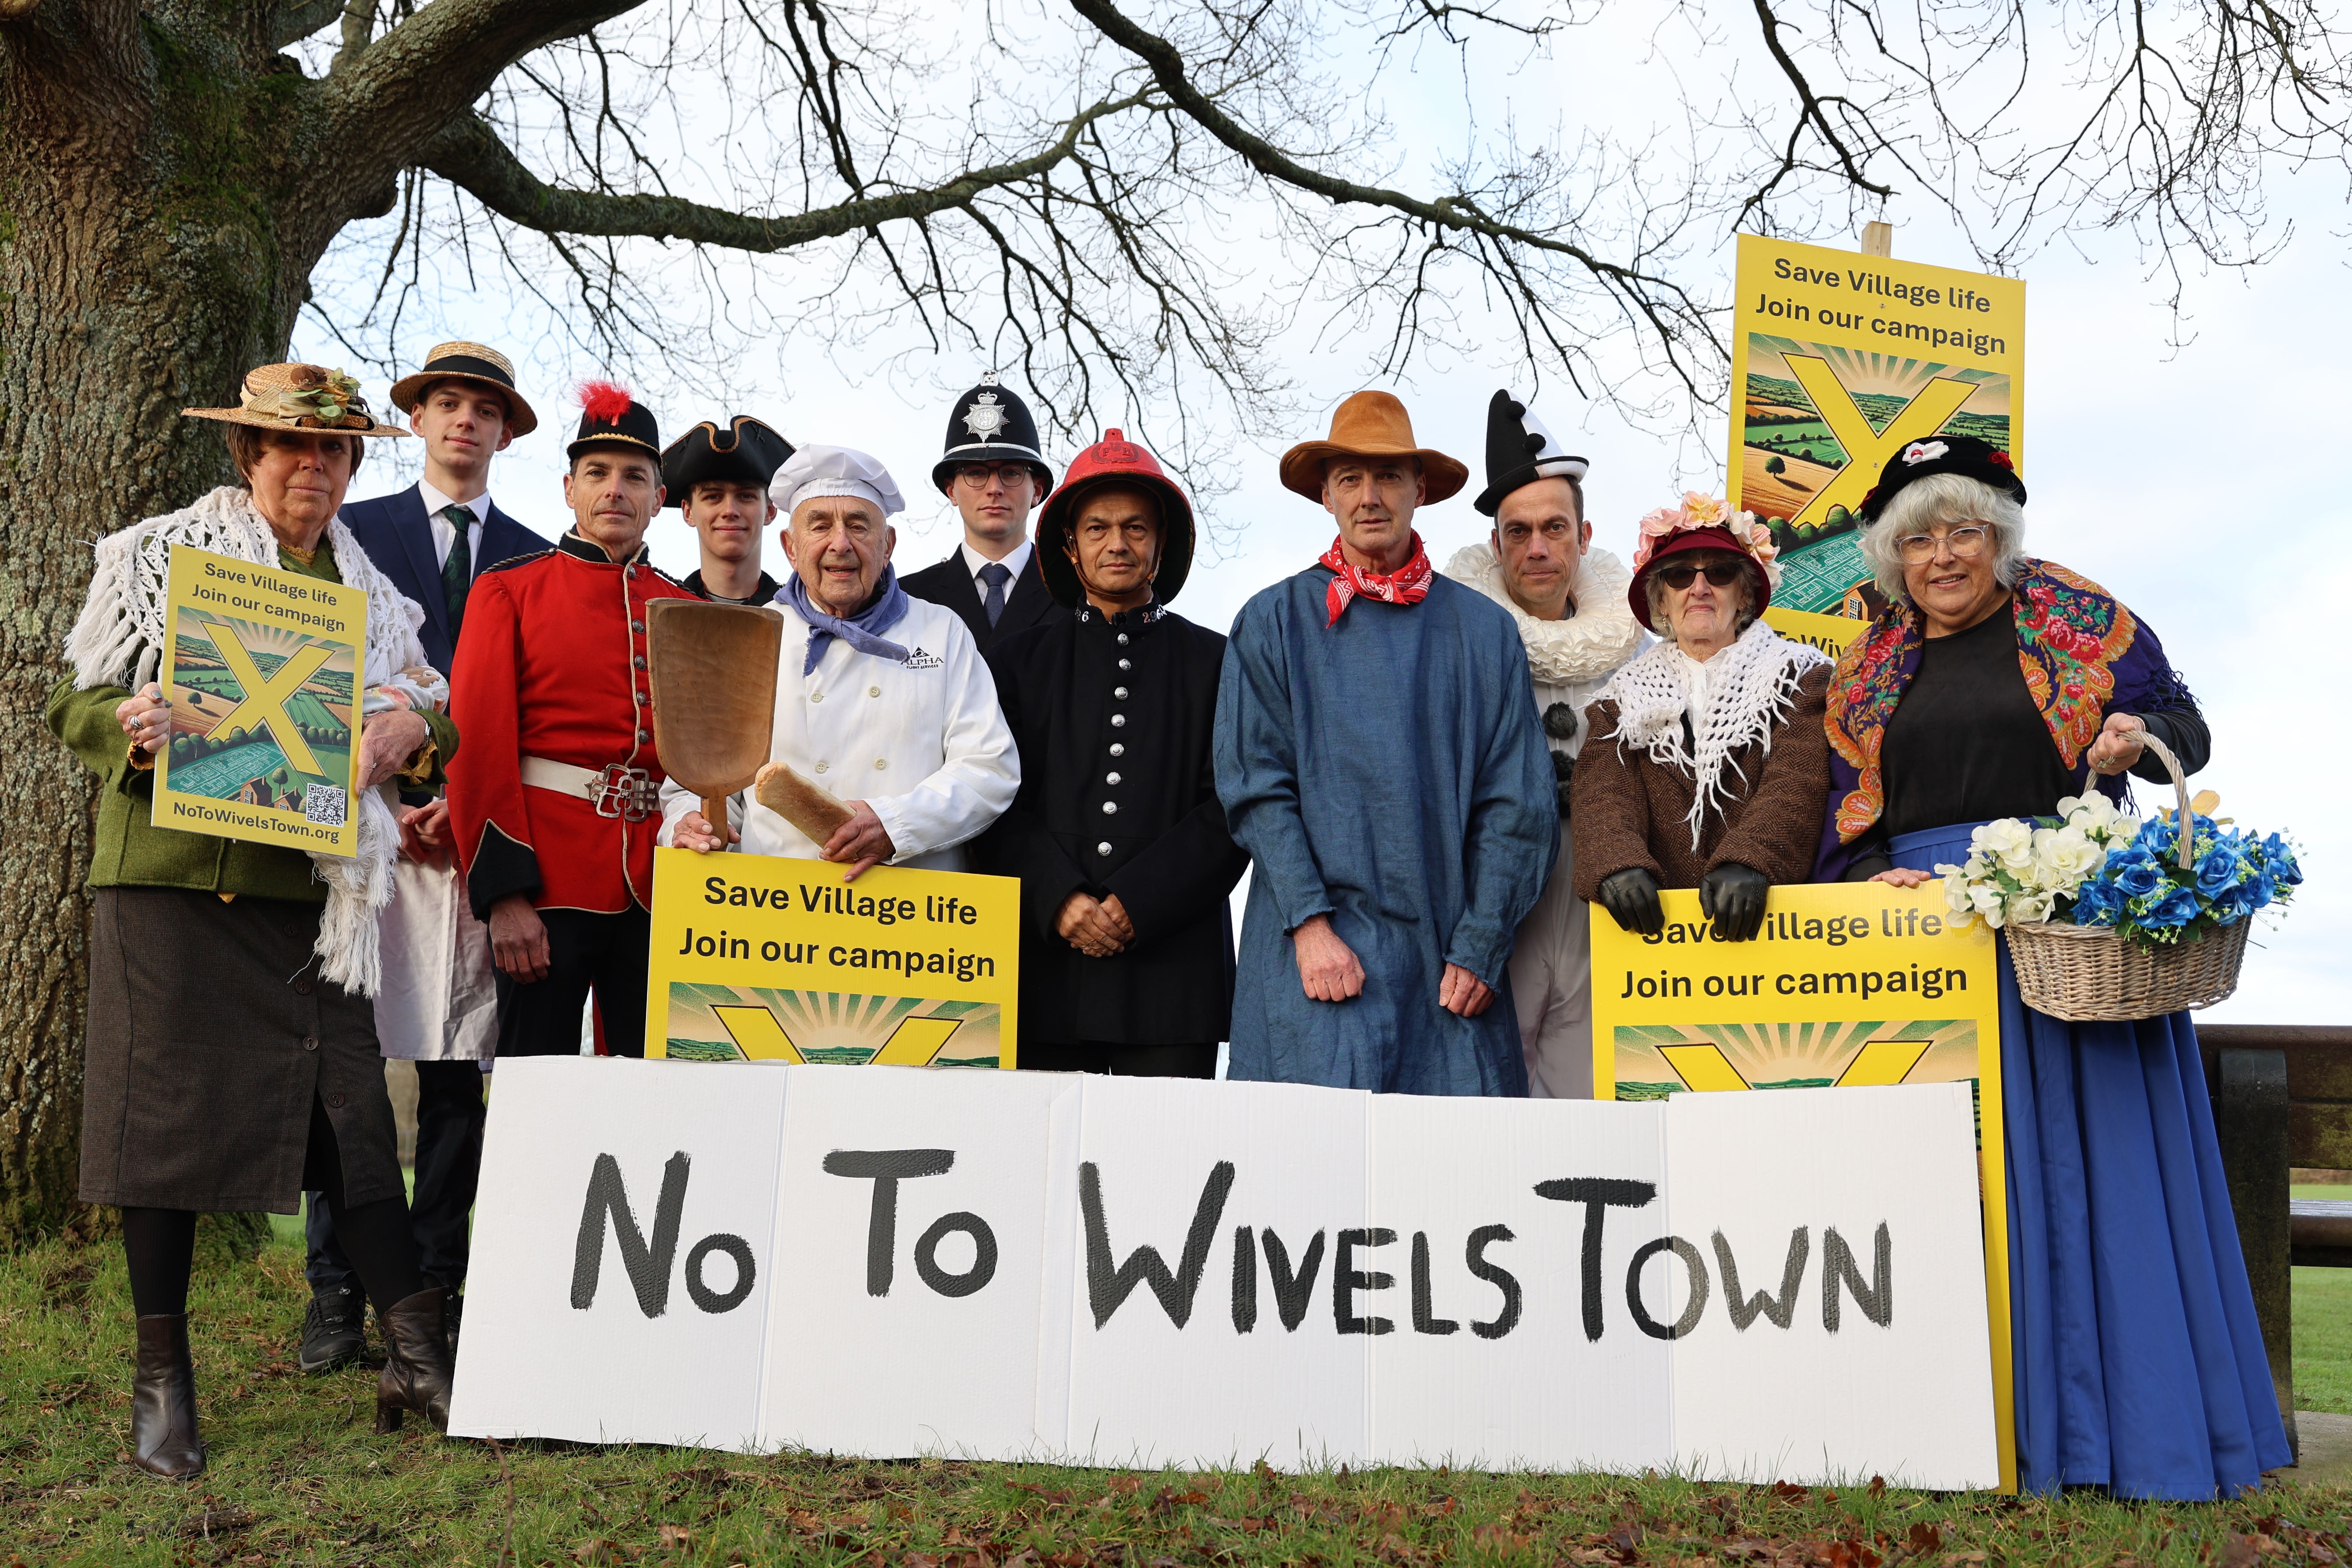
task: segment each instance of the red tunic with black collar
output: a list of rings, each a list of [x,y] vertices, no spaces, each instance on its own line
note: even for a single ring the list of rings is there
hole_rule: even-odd
[[[448,767],[451,825],[477,915],[486,921],[496,900],[527,892],[537,908],[616,913],[650,903],[652,855],[661,819],[656,796],[664,773],[655,746],[646,654],[646,605],[656,599],[696,596],[650,565],[643,550],[626,564],[613,563],[599,546],[568,531],[555,549],[488,568],[475,580],[466,606],[449,708],[464,742]]]

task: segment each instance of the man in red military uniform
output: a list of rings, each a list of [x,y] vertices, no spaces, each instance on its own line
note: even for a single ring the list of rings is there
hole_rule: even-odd
[[[576,521],[554,548],[481,573],[469,595],[450,705],[467,743],[449,767],[450,817],[477,916],[488,921],[501,994],[499,1057],[577,1052],[583,1005],[593,989],[609,1052],[643,1055],[652,861],[664,773],[655,749],[647,668],[646,607],[652,599],[695,596],[649,564],[642,539],[664,499],[656,418],[617,386],[590,384],[564,488]]]

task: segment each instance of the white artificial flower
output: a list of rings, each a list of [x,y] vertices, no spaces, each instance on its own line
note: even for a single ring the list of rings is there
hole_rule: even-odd
[[[1975,884],[1969,889],[1969,898],[1977,914],[1985,920],[1989,926],[1997,930],[2002,925],[2004,915],[2004,897],[1999,889],[1984,884]]]
[[[2085,830],[2071,826],[2061,829],[2042,829],[2036,836],[2037,885],[2054,894],[2070,895],[2102,867],[2106,851]]]
[[[2037,891],[2021,895],[2011,902],[2007,916],[2011,922],[2033,922],[2047,921],[2054,903],[2054,895],[2045,891]]]

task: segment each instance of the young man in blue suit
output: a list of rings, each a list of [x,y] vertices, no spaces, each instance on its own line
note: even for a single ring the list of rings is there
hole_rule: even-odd
[[[446,798],[420,794],[403,795],[404,853],[382,927],[385,975],[375,1010],[383,1055],[415,1061],[419,1089],[413,1224],[424,1270],[444,1292],[453,1337],[468,1257],[469,1215],[476,1195],[484,1115],[481,1073],[497,1040],[495,985],[487,928],[474,918],[448,838]],[[515,387],[510,363],[492,348],[463,342],[436,346],[419,371],[395,384],[391,397],[425,445],[422,480],[393,495],[346,504],[340,514],[371,560],[426,614],[419,635],[434,668],[454,677],[454,652],[474,577],[502,562],[552,547],[496,508],[488,493],[492,461],[513,439],[535,428],[535,414]],[[327,1371],[357,1357],[363,1345],[364,1299],[348,1261],[334,1244],[322,1194],[310,1194],[308,1274],[314,1291],[297,1359],[305,1371]]]

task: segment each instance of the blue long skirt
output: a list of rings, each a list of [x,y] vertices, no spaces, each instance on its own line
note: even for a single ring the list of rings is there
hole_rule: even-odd
[[[2234,1221],[2194,1030],[2187,1012],[2135,1023],[2069,1023],[2027,1009],[2021,1001],[2004,936],[1999,960],[2017,1455],[2021,1487],[2031,1491],[2094,1484],[2122,1497],[2200,1500],[2237,1495],[2291,1460]],[[1889,848],[1896,866],[1925,869],[1965,860],[1974,823],[1895,837]]]

